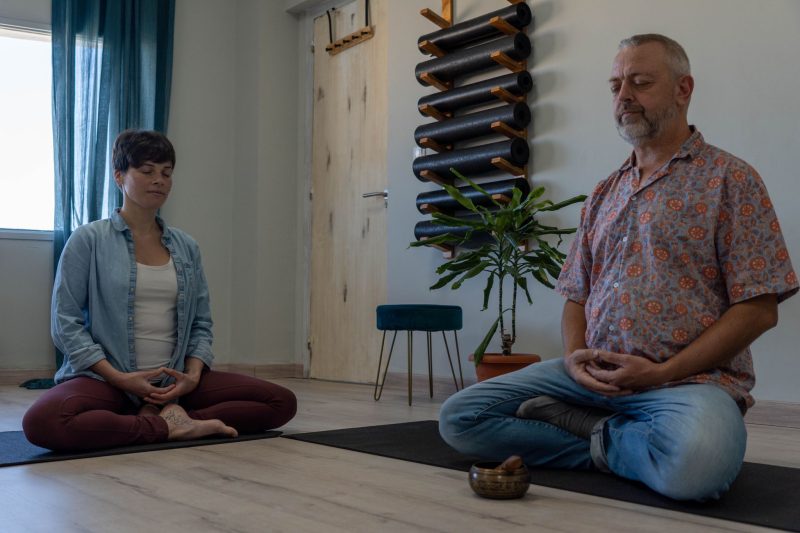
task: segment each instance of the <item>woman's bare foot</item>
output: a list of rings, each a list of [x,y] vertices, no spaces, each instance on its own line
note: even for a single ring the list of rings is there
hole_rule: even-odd
[[[161,409],[160,407],[152,404],[143,404],[138,413],[138,415],[143,416],[159,416]]]
[[[238,432],[232,427],[225,425],[222,421],[217,419],[207,420],[199,420],[191,419],[183,408],[176,404],[169,404],[163,408],[159,414],[167,422],[169,431],[168,440],[189,440],[217,434],[232,437],[238,436]]]

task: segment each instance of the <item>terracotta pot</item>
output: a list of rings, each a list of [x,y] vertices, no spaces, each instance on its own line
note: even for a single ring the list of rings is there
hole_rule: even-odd
[[[486,353],[481,360],[481,363],[476,366],[476,373],[478,382],[494,377],[518,370],[531,364],[541,361],[541,356],[534,354],[517,354],[505,355],[494,353]],[[468,360],[474,360],[472,353]]]

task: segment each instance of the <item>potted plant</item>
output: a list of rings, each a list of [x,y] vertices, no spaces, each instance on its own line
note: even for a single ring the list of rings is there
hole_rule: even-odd
[[[542,212],[551,212],[583,201],[587,196],[579,195],[558,203],[541,199],[545,189],[541,187],[533,188],[526,196],[517,188],[512,189],[512,198],[497,199],[452,168],[453,173],[479,192],[483,201],[474,202],[461,193],[456,187],[444,184],[446,191],[465,211],[466,217],[443,213],[433,213],[434,222],[460,229],[458,233],[448,233],[411,243],[411,246],[447,246],[458,250],[458,254],[438,267],[436,271],[440,278],[430,289],[439,289],[448,285],[455,290],[460,288],[464,282],[483,273],[488,274],[483,294],[483,310],[487,310],[492,290],[497,287],[498,294],[497,317],[472,355],[479,381],[540,360],[539,356],[523,357],[521,363],[512,363],[512,348],[516,340],[516,319],[518,295],[521,290],[529,304],[533,303],[528,284],[530,278],[552,289],[567,255],[558,249],[564,235],[574,233],[577,228],[560,228],[542,224],[536,216]],[[492,356],[485,351],[499,328],[501,336],[502,355]],[[496,371],[489,369],[493,361],[505,367]],[[510,311],[510,329],[507,329],[506,315]],[[551,244],[546,238],[557,238],[557,243]],[[509,289],[511,302],[507,307]]]

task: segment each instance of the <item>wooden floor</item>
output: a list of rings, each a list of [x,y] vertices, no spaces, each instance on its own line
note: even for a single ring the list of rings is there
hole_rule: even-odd
[[[464,473],[278,438],[248,442],[0,468],[0,532],[248,532],[461,531],[656,532],[763,531],[767,529],[646,507],[533,485],[523,500],[496,501],[480,499],[471,492]],[[373,402],[370,386],[297,379],[273,380],[294,390],[300,399],[298,416],[282,430],[291,433],[436,418],[439,405],[448,392],[440,385],[435,399],[428,399],[424,387],[416,387],[414,406],[408,408],[403,385],[389,387],[380,402]],[[772,404],[755,408],[747,417],[749,436],[747,461],[800,467],[800,406]],[[3,385],[0,389],[0,431],[19,430],[21,415],[40,393]]]

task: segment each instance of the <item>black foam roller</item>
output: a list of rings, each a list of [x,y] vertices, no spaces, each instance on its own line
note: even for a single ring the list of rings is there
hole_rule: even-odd
[[[419,221],[415,226],[414,231],[415,238],[419,241],[425,238],[430,238],[449,233],[458,236],[462,236],[468,232],[469,228],[464,226],[453,226],[444,224],[431,220]],[[479,245],[492,241],[491,235],[485,232],[474,232],[468,242],[459,245],[460,247],[469,249],[481,247]],[[469,216],[465,219],[474,218],[476,216]]]
[[[415,69],[416,78],[423,86],[429,84],[420,78],[422,74],[427,73],[444,82],[450,82],[456,78],[499,66],[490,56],[494,52],[502,52],[514,60],[524,60],[531,54],[531,45],[529,37],[521,32],[511,36],[505,37],[490,42],[454,52],[442,57],[429,60],[418,64]]]
[[[421,206],[426,204],[434,206],[442,212],[449,213],[464,209],[456,200],[452,198],[446,190],[440,189],[433,191],[425,192],[418,195],[416,201],[417,209],[422,213]],[[514,187],[518,188],[525,197],[530,191],[530,185],[524,177],[515,179],[503,180],[478,184],[490,195],[500,194],[511,198]],[[491,200],[471,186],[466,186],[457,188],[461,194],[477,205],[482,205],[486,206],[493,205]]]
[[[531,112],[526,103],[516,103],[461,116],[451,119],[435,122],[417,127],[415,131],[415,141],[419,144],[421,139],[428,138],[441,145],[445,145],[467,139],[480,137],[494,133],[490,125],[495,122],[502,122],[515,129],[520,130],[527,127],[531,119]]]
[[[459,23],[447,28],[421,36],[417,42],[428,41],[445,52],[449,52],[461,47],[467,46],[483,40],[501,35],[501,32],[488,23],[492,18],[498,17],[517,29],[521,30],[530,24],[532,20],[532,14],[529,6],[524,3],[519,3]]]
[[[529,148],[526,140],[516,138],[510,140],[493,143],[416,158],[413,162],[413,173],[422,181],[426,180],[419,174],[424,170],[428,170],[445,179],[458,179],[455,175],[450,172],[450,167],[454,168],[462,174],[469,178],[476,177],[480,174],[497,171],[497,168],[490,162],[494,158],[499,157],[516,166],[523,166],[527,164],[529,157]]]
[[[418,106],[429,105],[444,113],[450,113],[463,109],[497,101],[496,97],[489,92],[495,87],[499,87],[517,96],[526,95],[533,87],[532,75],[528,71],[508,74],[492,78],[446,91],[427,95],[418,101]]]

